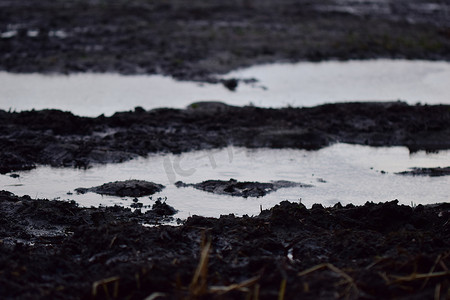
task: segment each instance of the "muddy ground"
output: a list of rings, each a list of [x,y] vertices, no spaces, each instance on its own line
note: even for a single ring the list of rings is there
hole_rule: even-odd
[[[306,209],[302,204],[285,202],[254,217],[223,216],[217,219],[194,216],[178,227],[169,226],[145,227],[140,224],[151,223],[162,214],[133,212],[122,207],[102,208],[78,208],[75,203],[31,199],[30,197],[18,197],[3,191],[0,195],[1,224],[0,229],[0,294],[3,299],[142,299],[150,295],[159,299],[333,299],[340,297],[350,299],[448,299],[450,291],[450,204],[411,207],[398,205],[395,201],[378,204],[368,203],[361,207],[335,205],[329,209],[315,204],[312,209]]]
[[[0,172],[5,173],[18,170],[31,169],[37,164],[45,164],[55,166],[88,168],[92,163],[105,163],[125,161],[137,156],[144,156],[152,152],[166,152],[179,153],[192,150],[218,148],[230,145],[253,148],[262,147],[280,148],[319,149],[336,142],[342,142],[376,146],[406,146],[412,151],[422,150],[433,151],[450,148],[450,105],[419,105],[411,106],[401,102],[391,103],[351,103],[331,104],[308,108],[294,108],[272,109],[253,107],[235,107],[213,103],[198,103],[188,109],[156,109],[149,112],[137,107],[134,111],[117,113],[110,117],[101,116],[96,118],[79,117],[67,112],[52,110],[17,112],[0,111]]]
[[[285,202],[257,216],[223,216],[217,219],[193,216],[180,226],[153,226],[164,221],[171,221],[175,210],[159,199],[147,213],[122,207],[80,208],[74,203],[32,199],[1,191],[0,196],[0,299],[9,299],[158,299],[336,299],[450,299],[450,236],[450,204],[408,207],[391,203],[325,208],[317,204],[308,210],[300,204]],[[215,75],[256,63],[305,60],[391,58],[450,60],[450,2],[422,0],[352,1],[271,0],[115,1],[79,0],[0,0],[0,69],[12,72],[68,73],[79,72],[117,72],[125,74],[162,74],[185,80],[216,82]],[[398,102],[384,104],[368,103],[331,104],[310,108],[265,109],[254,107],[238,108],[216,103],[198,103],[184,110],[162,109],[146,111],[141,108],[107,117],[88,118],[53,110],[18,112],[0,111],[0,173],[34,168],[37,164],[86,168],[95,163],[116,163],[154,152],[180,152],[229,146],[318,149],[337,141],[375,146],[406,146],[412,151],[450,149],[450,106],[411,106]],[[230,90],[241,82],[231,80],[223,83]]]
[[[231,1],[213,0],[167,0],[163,1],[129,0],[104,1],[96,0],[19,0],[0,0],[0,69],[15,72],[118,72],[126,74],[166,74],[180,79],[214,81],[214,74],[226,72],[236,68],[265,62],[337,59],[365,59],[382,57],[416,59],[450,59],[450,1],[410,0],[366,1],[331,0],[320,1],[306,0],[235,0]]]

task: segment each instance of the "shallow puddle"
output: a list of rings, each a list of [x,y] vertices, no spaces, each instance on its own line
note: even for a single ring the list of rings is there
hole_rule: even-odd
[[[0,72],[0,109],[17,111],[35,109],[53,108],[65,110],[84,116],[111,115],[115,112],[130,110],[139,105],[147,109],[163,107],[182,108],[193,102],[203,100],[217,100],[240,106],[251,104],[264,107],[312,106],[329,102],[358,101],[383,101],[402,100],[412,104],[419,102],[431,104],[442,103],[450,104],[450,91],[448,85],[450,81],[450,62],[413,61],[380,59],[376,60],[340,62],[333,61],[317,63],[304,62],[295,64],[272,64],[252,67],[235,71],[223,76],[225,78],[258,79],[255,84],[245,84],[241,82],[234,93],[219,84],[202,84],[190,82],[178,82],[169,77],[157,76],[124,76],[116,74],[79,74],[69,75],[15,74]]]
[[[131,206],[133,198],[102,196],[92,193],[77,195],[73,189],[80,187],[90,187],[113,181],[135,179],[151,181],[165,185],[165,189],[151,198],[142,196],[139,200],[143,205],[151,205],[159,197],[167,198],[167,203],[180,211],[175,217],[185,218],[195,214],[215,217],[229,213],[254,215],[258,214],[261,208],[269,208],[283,200],[300,201],[309,207],[316,202],[328,206],[340,202],[344,204],[363,204],[367,201],[382,202],[397,199],[404,204],[427,204],[450,201],[450,176],[436,177],[414,176],[405,176],[393,174],[414,167],[441,167],[450,166],[450,151],[428,154],[421,152],[410,154],[406,147],[384,147],[378,148],[356,145],[337,144],[317,151],[286,149],[252,149],[230,147],[223,149],[190,152],[179,155],[168,154],[162,155],[156,154],[119,164],[99,165],[86,170],[41,166],[34,170],[17,172],[21,177],[13,178],[8,175],[0,175],[0,188],[21,195],[29,194],[32,198],[47,198],[72,199],[84,206],[115,205]],[[268,182],[272,180],[287,180],[314,185],[308,188],[285,188],[259,198],[245,198],[217,195],[189,188],[176,188],[174,182],[180,180],[187,183],[196,183],[210,179],[228,180],[234,178],[240,181],[251,181]]]

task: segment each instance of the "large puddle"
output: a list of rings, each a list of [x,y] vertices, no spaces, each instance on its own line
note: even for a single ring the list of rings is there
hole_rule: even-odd
[[[228,213],[255,215],[259,213],[260,207],[269,208],[283,200],[299,201],[308,206],[318,202],[328,207],[338,202],[344,203],[363,204],[367,201],[382,202],[397,199],[402,203],[408,205],[427,204],[450,201],[450,176],[439,177],[405,176],[394,174],[412,167],[441,167],[450,166],[450,151],[428,154],[421,152],[410,154],[406,147],[384,147],[378,148],[356,145],[336,144],[318,151],[286,149],[252,149],[230,147],[218,150],[196,151],[178,155],[168,154],[162,155],[156,154],[119,164],[99,165],[87,170],[41,166],[34,170],[19,172],[20,178],[13,178],[8,175],[0,175],[0,188],[21,195],[27,194],[34,198],[47,198],[72,199],[84,206],[112,205],[117,204],[129,207],[133,202],[131,198],[103,196],[92,193],[81,195],[74,193],[74,188],[95,186],[112,181],[134,179],[147,180],[166,185],[165,189],[151,198],[143,197],[139,199],[144,205],[150,205],[159,197],[167,198],[167,203],[179,210],[177,217],[184,218],[194,214],[216,217]],[[189,188],[177,188],[173,183],[179,180],[188,183],[196,183],[210,179],[228,180],[234,178],[240,181],[254,181],[267,182],[273,180],[287,180],[314,185],[308,188],[285,188],[260,198],[245,198],[217,195]]]
[[[412,167],[450,167],[450,150],[432,154],[421,152],[412,154],[404,147],[376,148],[355,145],[337,144],[318,151],[261,149],[253,150],[231,147],[219,150],[198,151],[177,155],[169,154],[161,155],[157,154],[120,164],[99,165],[87,170],[54,168],[41,166],[34,170],[19,172],[20,177],[16,178],[0,174],[0,187],[19,195],[27,194],[34,198],[75,200],[83,206],[116,205],[131,206],[133,199],[102,196],[91,193],[80,195],[74,194],[74,188],[95,186],[112,181],[134,179],[147,180],[166,185],[165,189],[151,198],[143,197],[139,199],[144,205],[150,205],[159,197],[167,198],[167,202],[179,210],[177,217],[184,218],[194,214],[216,217],[228,213],[256,215],[262,208],[269,208],[283,200],[300,201],[308,206],[318,202],[328,206],[337,203],[363,204],[367,201],[381,202],[397,199],[404,204],[425,204],[450,201],[450,176],[442,177],[403,176],[394,174]],[[263,107],[312,106],[329,102],[356,101],[383,101],[402,100],[414,105],[418,102],[432,104],[441,103],[450,104],[450,63],[396,60],[373,60],[367,61],[333,62],[263,65],[235,71],[223,76],[223,78],[256,78],[258,82],[251,84],[240,83],[236,91],[232,92],[220,85],[179,82],[167,77],[157,76],[123,76],[115,74],[79,74],[67,76],[55,75],[0,73],[0,109],[22,110],[52,108],[71,111],[75,114],[87,116],[107,115],[141,106],[147,109],[162,107],[182,108],[195,101],[204,100],[219,100],[234,105],[252,104]],[[261,198],[244,198],[210,194],[191,188],[176,188],[173,182],[180,180],[191,184],[210,179],[227,180],[231,178],[243,181],[289,180],[314,185],[309,188],[285,188]]]
[[[65,110],[84,116],[110,115],[115,112],[129,110],[139,106],[149,109],[163,107],[182,108],[193,102],[201,100],[217,100],[240,106],[251,104],[264,107],[305,106],[312,106],[329,102],[358,101],[383,101],[402,100],[414,105],[418,102],[432,104],[442,103],[450,104],[449,90],[450,74],[450,63],[443,62],[394,60],[381,60],[309,63],[263,65],[235,71],[223,76],[225,78],[254,78],[259,81],[254,84],[240,84],[235,92],[228,90],[221,85],[178,82],[169,77],[155,76],[124,76],[116,74],[81,74],[69,75],[15,74],[0,72],[0,109],[17,111],[35,109],[53,108]]]

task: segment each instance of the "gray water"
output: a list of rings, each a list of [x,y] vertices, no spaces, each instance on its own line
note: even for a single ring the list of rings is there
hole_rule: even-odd
[[[411,155],[405,147],[375,148],[353,145],[337,144],[318,151],[232,148],[185,153],[181,155],[156,154],[119,164],[99,165],[87,170],[54,168],[42,166],[30,171],[19,172],[19,179],[0,174],[0,188],[21,195],[27,194],[34,198],[74,200],[84,206],[112,205],[116,204],[130,206],[132,199],[96,195],[92,193],[77,195],[73,190],[79,187],[90,187],[113,181],[132,179],[148,180],[166,185],[165,189],[151,198],[143,197],[139,199],[145,205],[151,205],[157,197],[167,197],[167,203],[179,210],[177,217],[183,218],[195,214],[214,217],[229,213],[254,215],[259,213],[260,207],[269,208],[283,200],[300,201],[308,206],[318,202],[328,206],[337,203],[363,204],[367,201],[382,202],[397,199],[403,204],[414,205],[449,201],[450,177],[412,177],[393,174],[414,167],[450,167],[450,150],[434,154],[416,153]],[[216,100],[239,106],[251,104],[264,107],[312,106],[329,102],[402,100],[409,103],[450,104],[450,62],[436,62],[396,60],[359,61],[261,65],[235,71],[220,77],[225,78],[256,78],[258,82],[251,84],[240,84],[234,93],[220,85],[179,82],[167,77],[157,76],[124,76],[116,74],[78,74],[70,75],[14,74],[0,72],[0,109],[22,110],[52,108],[71,111],[75,114],[86,116],[108,115],[141,106],[147,109],[166,107],[182,108],[195,101]],[[210,179],[227,180],[231,178],[243,181],[289,180],[314,185],[309,188],[285,188],[261,198],[244,198],[210,194],[190,188],[177,189],[173,184],[177,179],[192,184]]]
[[[289,105],[297,107],[310,106],[331,102],[362,101],[390,101],[402,100],[412,104],[420,103],[434,104],[441,103],[450,104],[450,62],[440,62],[396,60],[375,60],[340,62],[334,61],[315,63],[305,62],[294,64],[273,64],[256,66],[231,72],[219,77],[224,78],[258,79],[258,83],[250,84],[241,83],[235,92],[230,91],[219,84],[202,84],[191,82],[179,82],[169,77],[157,76],[126,76],[115,74],[81,74],[67,75],[15,74],[0,72],[0,109],[17,111],[35,109],[55,108],[70,111],[75,114],[84,116],[111,115],[115,112],[130,110],[139,105],[147,109],[163,107],[183,108],[192,102],[204,100],[218,100],[233,105],[243,106],[251,104],[264,107],[284,107]]]
[[[7,175],[0,175],[0,188],[21,195],[27,194],[34,198],[74,200],[84,206],[117,205],[130,206],[133,198],[123,197],[102,196],[92,193],[78,195],[74,192],[74,188],[95,186],[112,181],[134,179],[153,181],[167,186],[164,190],[151,198],[142,196],[139,200],[145,205],[153,204],[158,197],[167,197],[167,203],[179,210],[177,217],[184,218],[194,214],[215,217],[229,213],[255,215],[259,213],[261,205],[264,209],[274,206],[283,200],[299,201],[309,207],[316,202],[328,207],[338,202],[345,204],[363,204],[367,201],[382,202],[398,199],[400,203],[408,205],[427,204],[450,201],[450,176],[439,177],[405,176],[394,174],[415,167],[439,167],[450,166],[450,151],[428,154],[421,152],[410,154],[406,147],[382,147],[378,148],[356,145],[336,144],[317,151],[286,149],[251,149],[230,147],[223,149],[190,152],[179,155],[167,154],[153,154],[146,158],[140,158],[119,164],[99,165],[87,170],[41,166],[34,170],[18,172],[20,178],[13,178]],[[210,179],[228,180],[234,178],[240,181],[251,181],[268,182],[272,180],[287,180],[314,185],[308,188],[285,188],[259,198],[246,198],[217,195],[189,188],[177,188],[173,183],[178,180],[188,183],[196,183]]]

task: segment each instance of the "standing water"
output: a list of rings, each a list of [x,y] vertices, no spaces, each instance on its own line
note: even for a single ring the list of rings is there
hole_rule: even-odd
[[[230,91],[218,84],[203,84],[191,82],[180,82],[168,77],[158,76],[124,76],[116,74],[81,74],[67,75],[15,74],[0,72],[0,109],[19,111],[23,110],[53,108],[70,111],[77,115],[86,116],[111,115],[116,112],[130,110],[137,106],[149,109],[162,107],[183,108],[193,102],[203,100],[216,100],[239,106],[251,104],[262,107],[311,106],[332,102],[359,101],[391,101],[401,100],[413,104],[420,102],[430,104],[450,104],[450,63],[443,62],[394,60],[379,60],[339,62],[335,61],[316,63],[305,62],[294,64],[276,64],[257,66],[235,71],[225,75],[221,78],[257,79],[257,83],[247,84],[241,82],[235,91]]]
[[[411,153],[404,147],[376,148],[339,144],[318,151],[261,149],[253,150],[231,147],[220,150],[196,151],[179,155],[156,154],[124,163],[96,166],[87,170],[54,168],[42,166],[30,171],[18,172],[18,178],[0,174],[0,187],[17,194],[40,198],[75,200],[83,206],[112,205],[116,204],[130,206],[132,199],[97,195],[92,193],[77,195],[73,190],[79,187],[91,187],[112,181],[139,179],[163,184],[167,187],[151,199],[144,197],[138,199],[146,205],[158,197],[167,197],[167,202],[179,210],[178,217],[183,218],[193,214],[216,216],[229,213],[255,215],[261,208],[268,208],[283,200],[300,201],[308,206],[317,203],[332,205],[338,202],[344,203],[363,204],[367,201],[381,202],[397,199],[404,204],[425,204],[450,201],[450,177],[413,177],[394,174],[412,167],[450,167],[450,151],[442,151],[436,154]],[[221,85],[180,82],[163,76],[124,76],[116,74],[78,74],[70,75],[12,74],[0,71],[0,110],[23,110],[53,108],[70,111],[77,115],[88,116],[107,115],[141,106],[146,109],[162,107],[182,108],[195,101],[206,100],[217,100],[240,106],[251,104],[263,107],[312,106],[330,102],[357,101],[383,101],[402,100],[412,104],[419,102],[430,104],[450,104],[450,63],[396,60],[374,60],[366,61],[332,62],[264,65],[234,71],[220,78],[257,79],[248,84],[241,81],[236,91],[229,91]],[[287,180],[309,184],[313,187],[284,188],[260,198],[244,198],[211,194],[191,188],[178,188],[173,184],[177,179],[191,184],[211,179],[230,180],[269,182],[273,180]]]
[[[285,149],[251,149],[230,147],[219,150],[195,151],[179,155],[167,154],[156,154],[119,164],[99,165],[87,170],[41,166],[34,170],[18,172],[21,177],[13,178],[7,175],[0,175],[0,187],[20,195],[27,194],[34,198],[65,199],[72,199],[85,206],[114,205],[130,206],[133,202],[131,197],[102,196],[92,193],[77,195],[73,190],[79,187],[93,187],[107,182],[133,179],[146,180],[165,185],[165,189],[154,195],[152,200],[148,197],[138,198],[145,205],[150,205],[158,197],[167,197],[167,203],[179,210],[177,217],[184,218],[194,214],[216,217],[230,213],[255,215],[259,213],[260,207],[269,208],[283,200],[300,201],[308,207],[317,202],[327,206],[340,202],[344,204],[352,203],[356,205],[371,201],[378,203],[397,199],[404,204],[427,204],[450,201],[450,177],[405,176],[396,174],[412,167],[439,167],[450,166],[450,151],[428,154],[421,152],[410,154],[406,147],[385,147],[377,148],[365,146],[342,144],[335,145],[316,151]],[[178,188],[173,184],[178,180],[188,183],[198,183],[208,179],[229,180],[231,177],[239,181],[251,181],[268,182],[278,180],[286,180],[312,185],[311,187],[284,188],[260,198],[244,198],[213,194],[191,188]]]

